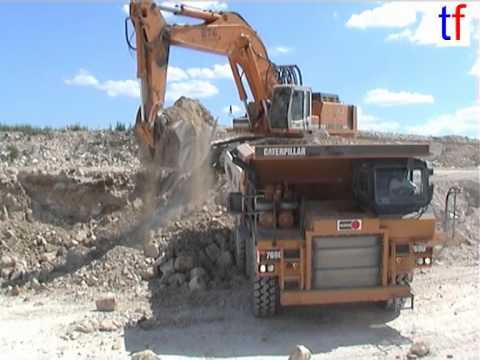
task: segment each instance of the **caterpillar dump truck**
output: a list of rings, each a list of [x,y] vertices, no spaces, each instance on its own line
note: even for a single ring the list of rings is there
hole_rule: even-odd
[[[415,268],[432,266],[433,245],[439,238],[431,205],[433,186],[429,181],[433,171],[423,159],[429,155],[429,145],[413,144],[351,144],[340,137],[353,138],[357,132],[356,106],[342,104],[336,95],[312,92],[311,88],[302,85],[301,73],[296,65],[278,66],[270,61],[265,47],[257,34],[240,15],[232,12],[207,11],[184,6],[169,7],[157,5],[149,0],[131,0],[129,17],[135,29],[135,46],[130,42],[126,23],[127,42],[137,55],[137,73],[142,88],[142,102],[137,115],[136,132],[140,140],[163,167],[166,154],[173,154],[168,164],[182,159],[179,168],[198,166],[198,153],[192,150],[192,136],[207,138],[212,128],[162,118],[170,45],[176,45],[227,56],[240,98],[245,103],[246,117],[236,121],[247,135],[212,143],[214,149],[221,148],[224,153],[223,167],[231,188],[228,198],[228,209],[237,219],[234,237],[236,263],[252,281],[253,310],[256,316],[272,316],[283,306],[328,304],[351,302],[380,302],[398,311],[407,298],[413,307],[413,294],[410,286]],[[163,17],[162,10],[201,20],[198,25],[168,25]],[[247,99],[246,85],[254,99]]]

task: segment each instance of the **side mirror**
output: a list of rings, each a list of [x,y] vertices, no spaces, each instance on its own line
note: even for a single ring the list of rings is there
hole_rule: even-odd
[[[226,206],[228,211],[233,214],[240,214],[243,212],[244,204],[244,198],[242,193],[238,192],[230,192],[227,198],[227,202]]]

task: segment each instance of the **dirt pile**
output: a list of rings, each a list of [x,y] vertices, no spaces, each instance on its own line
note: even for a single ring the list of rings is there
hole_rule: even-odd
[[[149,289],[161,292],[189,293],[193,291],[232,286],[238,279],[230,237],[233,221],[224,208],[222,197],[227,187],[221,174],[210,172],[209,167],[202,161],[180,173],[168,167],[142,168],[138,159],[139,151],[131,131],[51,131],[34,135],[0,132],[0,286],[10,291],[60,289],[82,294],[91,290],[120,291],[134,295],[147,293]],[[435,180],[434,206],[438,219],[443,217],[444,197],[450,186],[459,185],[464,189],[459,201],[459,215],[456,240],[440,250],[440,262],[477,262],[479,203],[478,178],[439,175]],[[437,145],[434,160],[439,167],[478,166],[478,141],[459,138],[425,138],[387,135],[375,133],[363,133],[356,139],[322,138],[317,142],[342,143],[431,142]],[[214,125],[213,117],[199,103],[181,98],[174,107],[163,111],[165,121],[188,117],[193,119],[191,129],[202,130],[192,135],[197,140],[205,129],[208,133]],[[221,130],[217,135],[232,136]],[[194,143],[192,149],[205,146]]]

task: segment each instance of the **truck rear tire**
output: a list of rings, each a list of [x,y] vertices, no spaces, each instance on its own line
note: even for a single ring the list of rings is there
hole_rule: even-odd
[[[279,308],[279,289],[278,282],[277,278],[273,277],[270,278],[266,277],[256,277],[254,281],[253,288],[253,312],[256,317],[270,317],[274,315],[278,312]]]

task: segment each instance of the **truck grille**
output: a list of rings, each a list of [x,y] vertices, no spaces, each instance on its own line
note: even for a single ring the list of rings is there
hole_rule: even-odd
[[[364,287],[379,286],[381,277],[381,253],[382,244],[381,240],[378,236],[368,235],[364,236],[315,237],[314,236],[312,247],[312,288],[317,289]]]

